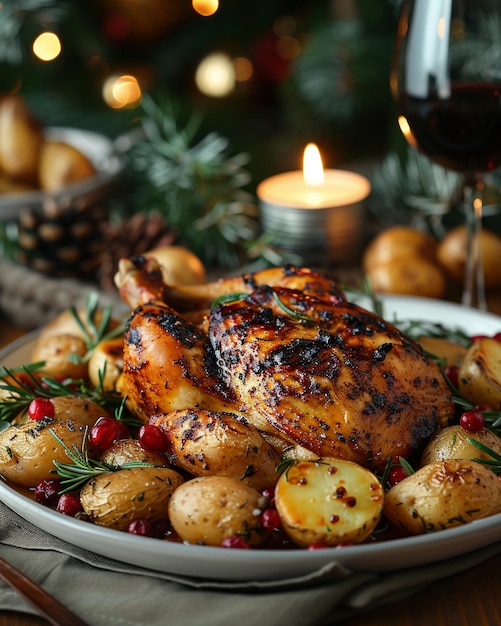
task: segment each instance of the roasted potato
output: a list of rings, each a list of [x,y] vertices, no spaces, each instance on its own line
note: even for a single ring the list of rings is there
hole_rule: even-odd
[[[383,512],[384,491],[379,479],[368,470],[353,462],[331,458],[323,458],[317,461],[303,461],[289,467],[280,477],[275,490],[276,507],[282,521],[283,527],[291,539],[297,544],[304,547],[314,543],[322,543],[333,546],[344,542],[361,543],[372,533],[380,520]]]
[[[90,480],[82,489],[80,498],[82,507],[91,522],[103,526],[120,530],[126,530],[130,522],[136,519],[145,519],[153,523],[157,521],[167,519],[167,513],[168,503],[174,491],[184,481],[179,473],[169,468],[163,467],[135,467],[121,469],[100,475]]]
[[[118,379],[123,369],[123,335],[115,338],[110,339],[100,342],[93,350],[88,363],[88,376],[91,383],[96,386],[101,383],[105,391],[115,391]]]
[[[445,338],[428,336],[422,336],[417,341],[425,351],[444,361],[447,366],[459,366],[461,363],[467,352],[468,348],[464,346]]]
[[[229,476],[242,481],[258,490],[272,486],[276,483],[278,476],[275,469],[280,460],[274,449],[265,441],[256,428],[244,419],[234,414],[201,410],[181,410],[154,418],[150,421],[161,429],[169,442],[169,456],[170,462],[195,476],[206,476],[210,475]]]
[[[69,358],[71,354],[80,357],[84,357],[87,352],[86,344],[83,338],[69,334],[58,334],[46,338],[45,340],[37,342],[32,352],[32,362],[44,362],[44,371],[58,377],[79,379],[88,377],[88,366],[87,362],[75,362]]]
[[[250,546],[258,546],[267,535],[260,522],[260,515],[267,501],[257,490],[236,479],[225,476],[203,476],[186,481],[174,493],[169,503],[169,517],[173,527],[181,539],[192,544],[203,544],[213,546],[220,546],[223,540],[235,535],[242,536]]]
[[[112,417],[110,410],[89,399],[76,396],[59,396],[51,398],[55,411],[54,418],[60,420],[73,419],[90,427],[92,427],[100,417]]]
[[[465,225],[459,225],[447,233],[440,243],[437,252],[437,256],[441,264],[446,270],[448,274],[456,283],[463,284],[464,280],[467,238],[467,231]],[[501,263],[501,237],[491,231],[483,229],[481,235],[481,251],[485,285],[488,290],[501,286],[501,274],[499,270]]]
[[[182,246],[162,246],[148,251],[142,256],[155,258],[160,265],[164,282],[170,285],[189,285],[206,283],[206,270],[204,265],[198,256],[190,250]]]
[[[381,263],[370,268],[367,273],[370,280],[372,289],[377,293],[386,293],[417,296],[421,297],[440,298],[444,296],[446,289],[446,280],[444,271],[435,263],[424,257],[415,256],[396,259],[385,263]]]
[[[101,454],[102,461],[112,466],[119,467],[127,463],[136,462],[149,463],[160,467],[169,465],[167,457],[162,454],[148,452],[142,448],[137,439],[124,439],[115,442]]]
[[[443,429],[428,443],[423,452],[421,458],[421,466],[438,461],[452,459],[464,459],[471,460],[476,458],[485,459],[491,458],[490,456],[468,441],[468,439],[474,439],[478,441],[499,454],[501,454],[501,438],[496,435],[491,431],[485,428],[475,432],[468,432],[459,425],[453,425]]]
[[[0,433],[0,474],[9,481],[25,487],[34,487],[43,480],[56,479],[54,460],[65,463],[70,463],[69,459],[64,448],[51,433],[52,430],[66,446],[70,449],[74,446],[81,450],[88,429],[85,424],[75,419],[46,419],[37,422],[33,421],[26,423],[9,427]],[[93,454],[92,448],[87,444],[89,455]]]
[[[384,230],[374,237],[365,250],[363,257],[363,267],[365,272],[369,273],[372,268],[378,265],[384,265],[397,259],[409,258],[413,259],[417,257],[423,258],[433,261],[435,260],[438,242],[429,234],[418,229],[406,226],[394,226]]]
[[[0,100],[0,169],[9,179],[34,184],[38,184],[38,162],[43,138],[42,127],[20,96],[16,95],[5,95]]]
[[[47,191],[56,191],[64,187],[81,181],[93,176],[96,172],[95,168],[91,161],[78,149],[74,146],[63,142],[50,140],[46,140],[41,143],[38,166],[38,179],[41,188]]]
[[[460,396],[476,405],[481,404],[489,406],[493,410],[498,410],[501,406],[501,342],[491,338],[484,338],[474,342],[467,352],[458,371],[458,389]]]
[[[414,535],[455,527],[501,512],[501,482],[495,474],[483,464],[465,459],[452,459],[432,463],[424,466],[392,487],[386,494],[384,509],[385,516],[392,524],[409,534]]]

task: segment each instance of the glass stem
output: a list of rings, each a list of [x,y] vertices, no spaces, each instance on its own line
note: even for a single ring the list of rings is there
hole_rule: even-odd
[[[482,240],[481,236],[482,224],[483,191],[484,185],[481,180],[473,183],[467,182],[464,187],[464,200],[466,220],[466,229],[467,233],[466,246],[465,271],[462,303],[467,306],[474,307],[483,310],[487,310],[487,305],[485,293],[482,250]]]

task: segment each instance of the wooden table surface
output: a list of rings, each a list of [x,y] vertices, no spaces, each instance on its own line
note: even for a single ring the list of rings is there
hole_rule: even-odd
[[[501,555],[492,559],[463,573],[451,576],[420,591],[408,598],[367,612],[360,616],[343,621],[341,626],[387,626],[391,624],[397,626],[469,626],[499,626],[501,622]],[[42,619],[9,611],[0,611],[0,626],[47,626],[48,622]],[[23,335],[26,331],[5,320],[0,320],[0,347]]]

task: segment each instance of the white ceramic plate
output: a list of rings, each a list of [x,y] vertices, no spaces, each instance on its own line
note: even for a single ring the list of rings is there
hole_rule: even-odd
[[[19,515],[45,531],[81,548],[130,564],[168,573],[218,580],[243,581],[283,579],[307,574],[330,562],[336,561],[352,570],[384,572],[426,564],[462,554],[501,540],[501,514],[473,522],[464,526],[421,536],[390,540],[385,542],[312,551],[300,550],[235,550],[201,546],[179,544],[131,535],[64,516],[28,499],[6,485],[0,483],[0,500]],[[469,334],[493,334],[501,330],[501,317],[444,302],[425,299],[387,296],[384,300],[385,316],[389,321],[410,319],[440,322],[452,327],[460,327]],[[27,363],[34,338],[29,336],[0,351],[0,363],[9,367]]]

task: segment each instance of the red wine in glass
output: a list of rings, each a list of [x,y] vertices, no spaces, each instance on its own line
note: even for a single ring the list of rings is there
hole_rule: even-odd
[[[467,231],[467,243],[463,297],[463,304],[486,309],[481,250],[481,236],[484,176],[501,166],[501,0],[403,0],[397,32],[391,79],[392,89],[408,128],[404,133],[409,143],[435,162],[462,175],[465,216]]]

